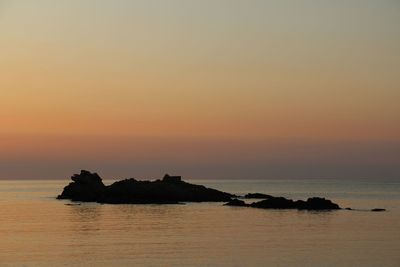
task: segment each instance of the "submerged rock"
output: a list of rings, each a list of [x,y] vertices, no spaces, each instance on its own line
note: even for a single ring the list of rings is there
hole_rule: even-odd
[[[261,193],[249,193],[244,196],[245,198],[260,199],[265,199],[272,198],[272,196],[270,195],[265,194]]]
[[[380,208],[375,208],[370,210],[373,212],[381,212],[386,211],[386,209]]]
[[[150,181],[139,181],[132,178],[118,181],[108,186],[104,185],[101,178],[97,174],[82,170],[81,174],[72,176],[73,182],[66,186],[61,194],[56,198],[61,199],[69,199],[73,201],[96,202],[100,203],[121,204],[149,204],[153,203],[164,204],[184,202],[203,202],[207,201],[218,202],[229,201],[235,195],[198,185],[192,184],[182,181],[180,176],[175,176],[165,175],[162,180]]]

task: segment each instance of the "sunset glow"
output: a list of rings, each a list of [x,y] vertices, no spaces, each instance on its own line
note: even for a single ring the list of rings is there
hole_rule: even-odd
[[[2,178],[60,178],[79,168],[90,168],[100,171],[108,178],[136,174],[140,176],[159,176],[168,170],[195,178],[293,178],[400,177],[400,52],[400,4],[396,1],[352,1],[348,2],[282,1],[154,1],[117,1],[42,1],[0,1],[0,173]]]

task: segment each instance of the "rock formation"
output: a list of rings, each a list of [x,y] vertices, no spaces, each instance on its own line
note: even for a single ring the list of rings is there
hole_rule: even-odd
[[[265,194],[261,193],[249,193],[245,195],[244,198],[257,199],[265,199],[272,198],[272,196],[270,195]]]
[[[192,184],[182,181],[180,176],[173,176],[165,175],[162,180],[150,181],[139,181],[132,178],[118,181],[108,186],[104,185],[101,178],[95,173],[91,173],[88,171],[82,170],[80,174],[76,174],[70,178],[74,181],[66,186],[61,194],[56,198],[61,199],[69,199],[73,201],[94,202],[116,204],[145,204],[156,203],[163,204],[185,202],[202,202],[208,201],[219,202],[228,201],[235,195],[204,187],[206,186]]]
[[[99,175],[88,171],[82,170],[80,174],[76,174],[71,177],[72,182],[64,188],[63,192],[56,198],[61,199],[68,199],[74,201],[106,203],[111,204],[174,204],[184,202],[228,202],[224,205],[231,206],[249,207],[267,209],[287,209],[310,210],[336,210],[341,208],[338,205],[324,198],[313,197],[305,201],[301,200],[296,201],[282,197],[275,197],[268,195],[259,193],[247,194],[244,198],[264,198],[261,201],[248,204],[241,200],[237,199],[235,195],[213,189],[200,185],[191,184],[183,181],[180,176],[171,176],[166,174],[162,180],[148,181],[140,181],[133,178],[115,182],[108,186],[104,185]],[[381,211],[381,209],[376,209],[373,211]]]
[[[283,197],[274,197],[270,196],[269,198],[258,202],[254,202],[250,204],[248,204],[241,200],[237,199],[232,199],[224,205],[229,206],[251,207],[255,208],[270,209],[287,209],[308,210],[334,210],[341,209],[338,205],[324,198],[315,197],[307,199],[307,201],[300,200],[294,201],[290,199],[287,199]]]
[[[69,199],[73,201],[77,201],[92,202],[97,201],[102,194],[104,194],[106,187],[103,183],[101,177],[96,173],[92,173],[83,169],[80,174],[74,174],[71,178],[72,182],[64,188],[63,193],[56,198],[61,199]]]
[[[331,201],[324,198],[315,197],[306,199],[307,201],[300,200],[294,201],[290,199],[287,199],[283,197],[273,197],[257,202],[250,204],[250,206],[255,208],[272,209],[287,209],[310,210],[336,210],[341,208],[336,204]]]

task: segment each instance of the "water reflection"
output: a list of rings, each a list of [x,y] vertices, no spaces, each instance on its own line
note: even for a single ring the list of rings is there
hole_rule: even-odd
[[[67,217],[70,223],[68,225],[72,226],[71,232],[86,234],[90,234],[90,232],[101,230],[99,226],[102,219],[103,208],[102,205],[93,203],[85,203],[81,205],[67,205],[65,206],[69,213]]]
[[[44,198],[59,193],[60,184],[50,191],[41,193],[41,183],[29,184],[32,192],[11,189],[7,191],[9,184],[4,186],[0,195],[0,266],[224,266],[383,266],[398,266],[400,259],[398,252],[400,225],[400,199],[392,200],[382,200],[383,205],[376,205],[376,199],[346,199],[346,206],[356,207],[364,205],[369,207],[373,206],[394,207],[385,213],[357,212],[348,211],[320,212],[285,210],[267,210],[224,206],[220,203],[195,203],[184,205],[104,205],[87,203],[77,206],[63,205],[70,202]],[[270,184],[266,183],[263,192],[274,191]]]

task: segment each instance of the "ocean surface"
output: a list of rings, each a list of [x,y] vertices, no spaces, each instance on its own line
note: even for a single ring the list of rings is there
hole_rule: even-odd
[[[192,180],[191,182],[238,194],[258,192],[299,199],[315,196],[327,197],[342,206],[362,209],[358,211],[346,211],[316,212],[289,210],[267,210],[224,206],[220,203],[193,203],[182,205],[103,205],[92,203],[71,206],[69,201],[54,199],[70,181],[66,180],[28,181],[0,181],[0,266],[232,266],[305,266],[309,267],[340,266],[391,266],[400,267],[400,181],[386,180],[311,180]],[[386,208],[386,212],[361,211],[372,208]]]

